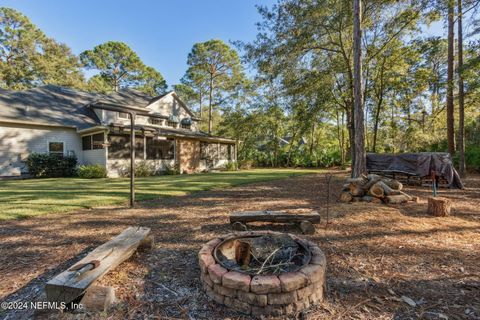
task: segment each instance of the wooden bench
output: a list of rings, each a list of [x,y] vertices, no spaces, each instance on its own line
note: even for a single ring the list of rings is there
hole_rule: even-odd
[[[290,213],[283,211],[244,211],[242,212],[234,212],[230,214],[230,222],[235,230],[243,231],[247,229],[246,223],[251,222],[259,222],[282,223],[297,223],[304,234],[311,234],[315,232],[314,224],[320,223],[320,216],[318,212],[314,211],[302,213]]]
[[[153,237],[149,235],[151,229],[142,227],[130,227],[114,238],[93,250],[89,254],[69,268],[46,283],[45,289],[47,301],[63,303],[68,304],[85,294],[87,290],[94,282],[126,260],[140,247],[146,247],[150,248],[153,244]],[[106,294],[107,299],[111,299],[112,294]],[[98,290],[96,286],[92,286],[93,291]]]

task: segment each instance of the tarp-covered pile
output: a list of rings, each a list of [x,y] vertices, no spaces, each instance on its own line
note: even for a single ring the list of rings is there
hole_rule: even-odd
[[[390,174],[396,173],[405,174],[411,176],[416,176],[421,178],[430,176],[432,171],[435,171],[436,176],[444,178],[448,183],[448,187],[463,189],[463,184],[458,174],[453,165],[452,160],[449,153],[422,152],[424,153],[385,154],[381,154],[371,153],[367,154],[367,171],[372,172]]]

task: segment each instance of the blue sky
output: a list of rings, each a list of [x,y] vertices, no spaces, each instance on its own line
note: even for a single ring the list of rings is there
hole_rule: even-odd
[[[261,19],[254,5],[264,5],[271,6],[276,0],[102,0],[1,0],[0,5],[16,9],[26,15],[49,36],[70,46],[74,53],[78,54],[97,45],[110,40],[123,41],[135,50],[144,62],[160,71],[170,85],[177,84],[187,68],[186,64],[187,56],[194,43],[201,42],[216,38],[227,42],[237,40],[250,41],[255,38],[257,31],[255,24]],[[436,35],[444,35],[443,22],[438,22],[424,31],[423,36]]]
[[[168,1],[156,0],[41,0],[1,0],[0,5],[17,9],[28,17],[49,36],[70,46],[74,53],[78,54],[97,45],[110,40],[123,41],[135,50],[144,62],[160,71],[170,85],[178,83],[186,69],[186,61],[193,44],[216,38],[226,41],[242,40],[247,41],[255,39],[256,31],[255,23],[261,19],[254,5],[272,5],[275,0],[189,0],[172,0]]]

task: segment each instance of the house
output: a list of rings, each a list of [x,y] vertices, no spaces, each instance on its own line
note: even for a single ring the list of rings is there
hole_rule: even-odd
[[[219,168],[236,159],[236,145],[234,140],[208,134],[199,130],[199,119],[173,91],[158,97],[151,97],[134,89],[126,89],[106,95],[95,93],[90,93],[52,85],[47,85],[24,91],[13,91],[0,89],[0,176],[18,176],[29,173],[25,161],[30,153],[54,153],[77,156],[79,164],[98,164],[105,166],[110,177],[117,177],[129,168],[130,150],[130,114],[135,112],[135,148],[136,162],[144,161],[160,171],[175,167],[186,173],[196,172]],[[104,109],[109,108],[117,111]]]

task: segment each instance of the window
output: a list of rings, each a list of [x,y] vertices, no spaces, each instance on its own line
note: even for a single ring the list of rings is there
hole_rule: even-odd
[[[181,128],[186,129],[190,129],[191,127],[191,125],[189,124],[183,124],[182,122],[181,127]]]
[[[123,119],[130,119],[131,117],[129,113],[119,112],[118,114],[118,118]]]
[[[169,121],[167,121],[167,125],[170,127],[174,127],[174,129],[177,125],[177,122]]]
[[[82,150],[91,150],[92,148],[92,142],[91,135],[87,135],[89,136],[83,136],[82,139]]]
[[[161,125],[163,124],[163,120],[162,119],[154,118],[149,118],[149,123],[155,125]]]
[[[161,140],[156,139],[152,137],[146,137],[146,145],[147,159],[151,160],[156,159],[164,159],[168,160],[170,159],[174,159],[175,144],[173,139]]]
[[[92,141],[93,149],[104,149],[104,133],[99,133],[92,136]]]
[[[63,155],[64,151],[64,143],[62,142],[49,142],[48,145],[48,152],[51,154],[56,154]]]
[[[104,133],[103,132],[98,134],[83,136],[82,139],[82,150],[103,149],[104,149],[104,145],[105,141]]]
[[[109,137],[110,144],[109,149],[109,158],[114,159],[130,159],[130,135],[114,135],[110,134]],[[135,136],[135,159],[144,159],[144,152],[143,137]]]
[[[222,159],[228,159],[228,145],[226,144],[219,144],[219,158]]]

